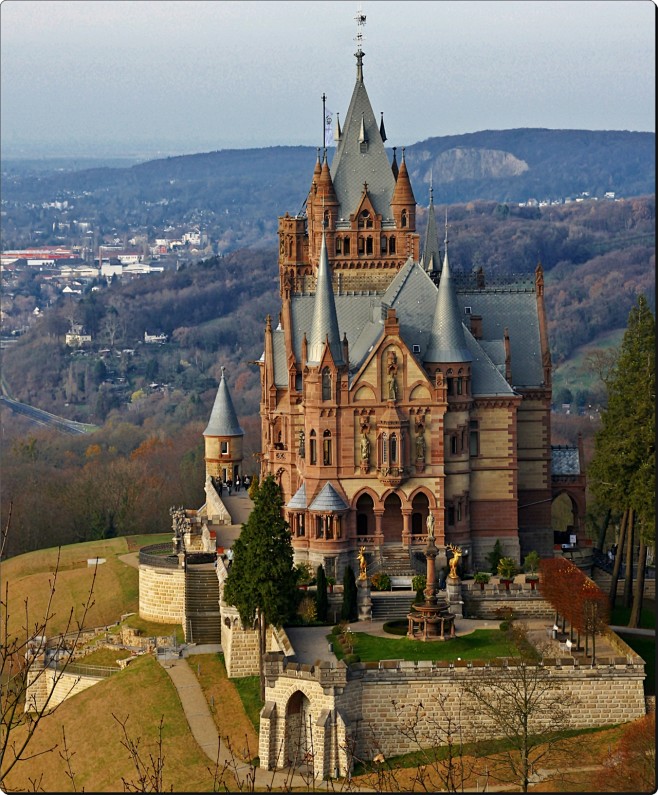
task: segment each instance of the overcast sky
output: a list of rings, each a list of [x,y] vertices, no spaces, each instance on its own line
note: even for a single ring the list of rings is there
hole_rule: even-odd
[[[236,147],[321,144],[323,91],[329,108],[344,118],[355,81],[356,2],[177,0],[5,0],[0,7],[1,132],[4,157],[29,151],[106,154],[181,153]],[[434,136],[519,127],[655,131],[655,6],[653,0],[427,0],[419,2],[362,0],[360,6],[367,19],[364,32],[364,79],[375,113],[383,111],[389,145],[402,146]]]

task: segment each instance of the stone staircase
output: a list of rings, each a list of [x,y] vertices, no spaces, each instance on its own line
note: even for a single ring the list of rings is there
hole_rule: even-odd
[[[221,640],[221,631],[219,601],[219,584],[215,567],[211,563],[193,564],[187,564],[185,579],[185,595],[186,639],[187,643],[206,644],[219,644]]]
[[[401,576],[412,577],[421,572],[415,569],[411,560],[408,549],[402,546],[388,545],[383,546],[383,559],[381,564],[378,568],[386,573],[390,576]]]
[[[372,620],[381,621],[388,621],[406,618],[411,609],[415,596],[415,591],[408,591],[382,592],[371,592],[372,604]]]

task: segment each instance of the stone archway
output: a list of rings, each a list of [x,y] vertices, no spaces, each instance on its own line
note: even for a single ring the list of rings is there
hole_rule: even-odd
[[[370,494],[364,493],[356,500],[356,529],[357,537],[372,536],[375,532],[374,501]]]
[[[555,544],[564,544],[569,543],[572,535],[580,536],[579,531],[581,527],[582,518],[580,514],[578,502],[568,490],[563,490],[553,498],[551,505],[551,523],[554,537],[553,539]]]
[[[401,509],[401,501],[399,496],[394,493],[390,493],[386,498],[384,502],[384,512],[382,518],[382,526],[383,540],[385,544],[402,544],[403,519]]]
[[[302,691],[297,690],[290,697],[286,706],[285,733],[285,747],[284,751],[286,763],[295,767],[303,765],[308,765],[313,768],[312,750],[313,746],[312,737],[312,725],[310,701]]]
[[[412,503],[411,530],[414,540],[418,540],[427,534],[426,524],[428,515],[430,510],[428,496],[422,492],[420,492],[413,497]]]

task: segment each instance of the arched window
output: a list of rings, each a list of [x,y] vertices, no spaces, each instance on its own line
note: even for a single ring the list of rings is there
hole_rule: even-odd
[[[344,238],[343,252],[345,256],[350,254],[350,239],[351,238],[348,237]]]
[[[356,520],[357,536],[365,536],[369,534],[374,522],[374,503],[372,497],[367,494],[363,494],[358,498],[356,505],[357,516]]]
[[[329,368],[324,368],[322,372],[322,400],[324,401],[331,400],[332,395],[331,392],[331,374]]]
[[[323,465],[331,465],[332,461],[332,446],[331,433],[329,430],[325,430],[323,434]]]
[[[389,254],[395,254],[396,252],[396,240],[394,236],[389,237],[388,246],[388,250]]]
[[[381,436],[381,457],[383,465],[387,465],[388,461],[388,453],[389,455],[388,446],[388,438],[385,432]]]
[[[342,254],[342,239],[341,237],[337,237],[335,241],[335,253],[338,255]]]
[[[415,512],[412,515],[412,535],[421,535],[423,532],[423,519],[422,514]]]
[[[373,253],[373,238],[369,235],[366,240],[366,254],[370,254],[369,255]]]
[[[310,451],[310,464],[315,465],[317,462],[317,448],[316,433],[313,429],[310,434],[310,441],[309,445]]]
[[[392,434],[390,438],[390,456],[391,464],[394,465],[398,462],[398,440],[396,434]]]
[[[406,229],[407,225],[407,210],[403,208],[401,215],[401,227]]]
[[[324,226],[325,228],[329,228],[329,224],[330,218],[329,211],[325,209],[323,213],[323,220]]]
[[[358,242],[358,254],[361,255],[364,253],[365,249],[365,242],[363,237],[359,235]]]
[[[387,252],[387,239],[385,236],[381,236],[380,243],[380,250],[382,255],[385,255]]]

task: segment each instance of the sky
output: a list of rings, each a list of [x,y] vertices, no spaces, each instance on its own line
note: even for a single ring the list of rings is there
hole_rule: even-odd
[[[389,146],[404,146],[436,136],[525,127],[570,129],[655,131],[655,6],[653,0],[368,0],[357,2],[306,0],[4,0],[0,6],[0,139],[3,157],[63,154],[90,155],[183,154],[221,149],[284,145],[322,145],[322,94],[328,109],[344,118],[356,80],[357,9],[367,17],[363,28],[364,80],[375,114],[383,110]]]

